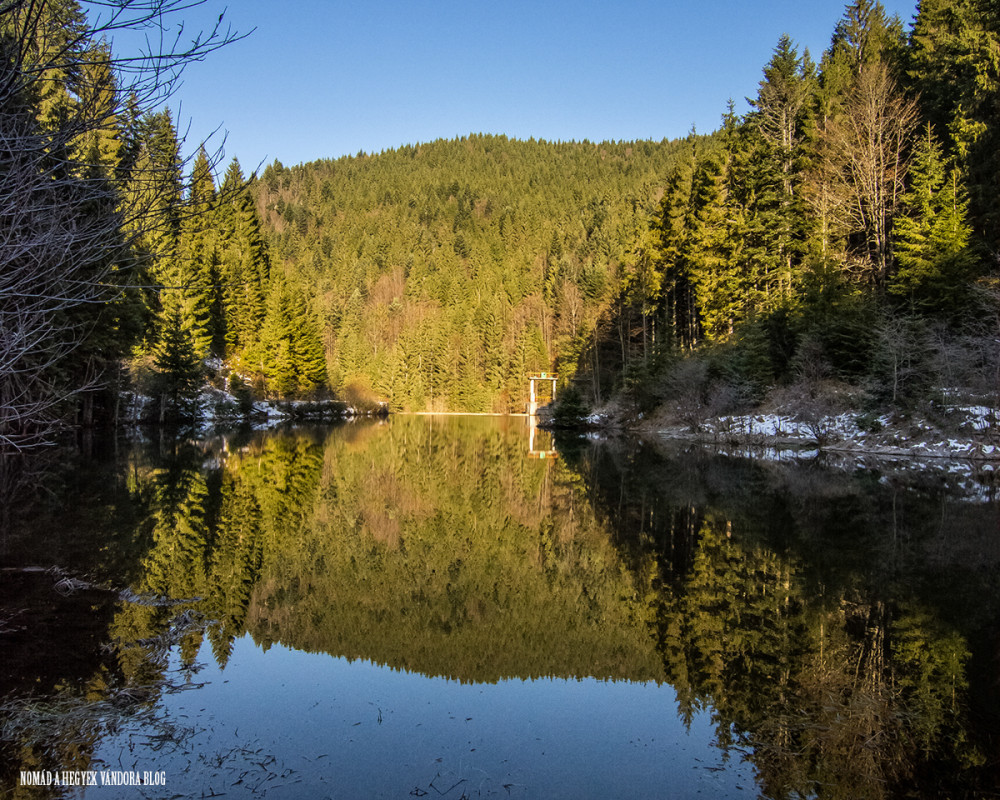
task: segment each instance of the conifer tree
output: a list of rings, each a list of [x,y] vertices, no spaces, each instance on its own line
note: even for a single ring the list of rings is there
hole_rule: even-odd
[[[166,273],[176,259],[180,230],[183,187],[180,146],[169,107],[160,111],[147,113],[139,123],[140,146],[135,179],[139,184],[135,191],[142,196],[142,207],[148,209],[148,232],[143,243],[148,252],[155,255],[153,274]]]
[[[790,197],[794,194],[794,170],[797,151],[802,139],[802,119],[811,91],[811,76],[807,65],[799,55],[790,37],[783,34],[775,48],[771,61],[763,68],[764,78],[760,81],[757,99],[750,101],[754,109],[753,122],[765,140],[773,145],[783,179],[783,192]]]
[[[197,401],[202,374],[201,365],[190,329],[185,326],[181,308],[177,305],[168,306],[163,319],[161,336],[155,352],[154,363],[157,371],[156,390],[159,400],[159,418],[161,422],[193,419],[198,414]]]
[[[217,226],[220,255],[220,277],[225,323],[224,333],[226,352],[229,356],[235,356],[256,343],[266,312],[266,288],[269,278],[269,262],[261,230],[261,224],[238,160],[233,158],[226,172],[220,191],[217,218]]]
[[[941,139],[945,156],[954,156],[967,182],[970,198],[970,217],[975,231],[994,251],[1000,247],[1000,195],[997,191],[1000,172],[1000,40],[1000,15],[990,0],[921,0],[912,32],[908,76],[913,93],[919,95],[921,110]]]
[[[185,324],[191,332],[196,352],[203,358],[209,355],[215,345],[215,353],[222,353],[218,348],[223,337],[223,321],[219,315],[219,261],[213,220],[216,192],[207,151],[202,146],[195,157],[188,186],[188,194],[184,217],[180,229],[175,268],[171,277],[175,282],[173,290],[181,293]]]
[[[916,148],[910,173],[910,185],[902,200],[902,213],[895,223],[895,251],[898,268],[890,286],[890,292],[909,299],[912,304],[923,310],[958,310],[958,300],[971,272],[972,260],[969,248],[971,229],[967,221],[968,204],[956,169],[948,165],[929,125]]]
[[[734,165],[734,173],[745,173],[738,181],[747,196],[743,203],[755,207],[750,225],[757,238],[756,258],[760,263],[764,284],[758,286],[770,308],[789,301],[792,295],[803,247],[806,213],[802,193],[802,171],[804,135],[808,104],[813,96],[815,78],[807,55],[800,57],[790,38],[786,35],[781,37],[770,62],[765,68],[753,112],[745,124],[759,132],[760,142],[744,133],[746,140],[736,158],[746,166]]]
[[[740,276],[734,269],[733,248],[739,244],[730,234],[730,219],[728,201],[728,156],[723,152],[712,154],[703,160],[695,174],[692,183],[689,264],[694,293],[702,329],[706,337],[712,340],[724,339],[732,334],[738,315],[736,305],[740,300]]]
[[[326,390],[329,384],[327,370],[325,352],[319,330],[319,325],[307,299],[300,287],[296,287],[291,296],[292,305],[298,311],[293,315],[291,329],[291,351],[294,359],[296,379],[296,390],[300,396],[309,396]]]
[[[680,159],[667,179],[665,191],[653,224],[658,240],[659,257],[662,264],[662,285],[664,313],[669,323],[674,342],[680,347],[691,348],[699,339],[698,321],[689,261],[692,190],[698,155],[696,141],[692,135],[687,144],[685,157]]]
[[[328,387],[325,353],[315,320],[300,288],[289,283],[288,279],[280,276],[274,279],[268,301],[266,321],[261,332],[260,358],[270,391],[278,397],[289,397],[309,395]]]

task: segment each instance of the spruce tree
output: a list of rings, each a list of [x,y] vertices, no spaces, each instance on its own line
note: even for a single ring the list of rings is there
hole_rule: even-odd
[[[692,190],[698,155],[696,140],[691,136],[686,144],[686,152],[667,178],[665,191],[653,223],[662,271],[662,299],[665,317],[668,321],[673,341],[680,347],[690,348],[699,340],[699,329],[689,261],[692,215],[691,217]]]
[[[210,163],[206,150],[203,146],[198,152],[193,163],[183,221],[181,225],[174,276],[183,298],[184,322],[191,332],[196,350],[201,358],[207,357],[223,336],[223,322],[219,314],[219,262],[214,225],[214,211],[216,191]]]
[[[970,252],[971,228],[967,220],[967,203],[957,170],[947,164],[939,143],[928,126],[915,151],[910,173],[910,185],[902,200],[903,211],[895,223],[895,251],[898,268],[889,289],[892,293],[908,299],[915,308],[927,311],[957,311],[974,262]]]
[[[217,233],[220,261],[221,300],[225,319],[225,349],[228,356],[238,356],[257,342],[266,312],[266,289],[269,278],[269,261],[261,230],[261,224],[238,160],[233,159],[226,171],[219,194],[217,218]]]
[[[734,269],[733,249],[739,243],[729,235],[731,218],[728,203],[728,158],[724,152],[712,154],[702,161],[693,179],[689,228],[691,232],[688,260],[701,327],[706,337],[711,340],[724,339],[731,335],[738,317],[737,304],[740,300],[740,276]]]
[[[308,396],[327,390],[329,385],[324,347],[320,336],[318,323],[307,299],[301,289],[297,287],[291,294],[293,312],[291,321],[290,338],[291,351],[294,359],[296,390],[300,396]]]
[[[155,351],[154,362],[157,371],[156,390],[159,401],[159,422],[194,419],[198,414],[197,400],[202,376],[201,365],[190,330],[185,326],[181,309],[175,305],[168,308],[164,316],[160,340]]]

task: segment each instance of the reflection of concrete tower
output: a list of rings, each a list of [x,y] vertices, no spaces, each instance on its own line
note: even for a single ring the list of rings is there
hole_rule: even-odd
[[[556,375],[552,373],[542,372],[529,376],[529,384],[530,390],[529,397],[528,414],[531,418],[537,415],[538,406],[536,386],[536,381],[548,383],[551,388],[551,397],[549,402],[554,402],[556,395]]]
[[[559,454],[555,451],[551,432],[538,430],[537,422],[535,416],[529,415],[528,419],[529,429],[529,456],[540,459],[553,458]]]

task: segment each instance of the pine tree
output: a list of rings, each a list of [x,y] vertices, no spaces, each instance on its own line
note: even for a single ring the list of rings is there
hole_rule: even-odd
[[[665,191],[653,224],[663,276],[661,280],[665,317],[668,321],[673,340],[679,347],[690,348],[698,342],[700,332],[689,263],[691,210],[693,181],[699,155],[695,138],[690,136],[685,157],[680,159],[667,180]]]
[[[890,287],[892,293],[909,299],[914,306],[924,310],[954,312],[961,307],[960,297],[971,273],[973,262],[969,249],[971,229],[967,221],[967,203],[956,169],[946,163],[939,143],[928,126],[925,134],[916,147],[910,174],[910,185],[902,200],[902,214],[895,222],[895,251],[898,268]]]
[[[196,351],[201,358],[206,358],[224,337],[223,327],[224,323],[219,314],[219,260],[213,223],[216,192],[207,151],[202,147],[198,152],[193,163],[183,221],[181,225],[174,274],[175,285],[181,293],[185,324],[191,332]]]
[[[198,414],[197,401],[201,379],[201,365],[190,330],[185,327],[181,309],[175,305],[167,309],[163,320],[161,337],[155,352],[154,361],[157,372],[156,390],[160,407],[159,418],[161,422],[193,419]]]

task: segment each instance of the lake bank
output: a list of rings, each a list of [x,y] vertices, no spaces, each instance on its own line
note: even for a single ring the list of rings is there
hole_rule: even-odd
[[[648,415],[624,411],[620,405],[612,403],[591,413],[578,422],[581,429],[611,431],[703,444],[716,448],[735,448],[739,451],[776,451],[789,458],[796,454],[809,458],[817,451],[850,455],[957,460],[988,463],[1000,460],[1000,410],[988,405],[954,405],[941,408],[933,415],[896,412],[875,413],[859,410],[850,410],[824,414],[800,407],[766,407],[752,413],[680,418],[676,415],[661,412]],[[540,416],[540,427],[560,427],[549,412]]]

